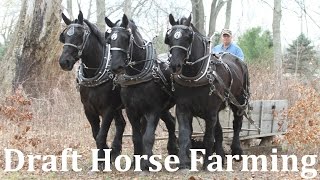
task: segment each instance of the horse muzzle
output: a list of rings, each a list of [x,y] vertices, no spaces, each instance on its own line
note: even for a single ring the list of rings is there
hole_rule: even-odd
[[[70,71],[72,70],[74,65],[76,61],[74,59],[70,59],[62,60],[60,59],[59,63],[61,68],[66,71]]]
[[[181,74],[182,69],[182,65],[178,64],[173,64],[175,65],[170,65],[171,73],[177,75]]]

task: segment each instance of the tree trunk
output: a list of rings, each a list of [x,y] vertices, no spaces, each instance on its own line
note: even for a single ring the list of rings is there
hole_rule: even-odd
[[[281,0],[274,0],[273,19],[272,27],[273,29],[273,37],[274,55],[274,59],[275,67],[281,68],[282,66],[282,61],[281,36],[280,28],[281,14]]]
[[[5,65],[5,72],[0,74],[0,79],[3,83],[4,92],[11,93],[14,88],[20,85],[22,85],[26,93],[34,97],[39,95],[43,92],[47,92],[51,88],[57,85],[58,78],[61,77],[61,70],[57,61],[59,57],[62,47],[58,40],[61,29],[60,19],[61,15],[61,0],[23,0],[18,22],[15,31],[15,38],[11,41],[10,46],[3,60]]]
[[[123,11],[125,15],[126,13],[126,15],[130,20],[132,17],[132,1],[130,0],[125,0],[124,3],[124,8]]]
[[[91,13],[92,4],[92,0],[90,0],[89,3],[89,5],[87,17],[86,19],[90,21]]]
[[[209,31],[208,36],[211,37],[215,31],[216,25],[216,20],[219,13],[219,12],[225,3],[225,1],[223,0],[213,0],[211,6],[210,18],[209,25]]]
[[[203,1],[201,0],[191,0],[192,6],[193,22],[194,26],[198,29],[200,33],[205,34],[204,23],[204,10]]]
[[[226,19],[224,28],[229,29],[230,28],[231,14],[232,0],[228,0],[226,10]]]
[[[67,11],[69,15],[70,19],[74,20],[72,19],[74,19],[73,14],[72,8],[73,8],[72,4],[72,0],[67,0]]]
[[[105,0],[96,0],[96,5],[97,13],[96,11],[97,17],[97,23],[96,23],[99,29],[103,32],[104,32],[106,28],[105,29],[105,25],[106,27],[104,19],[105,18],[106,10],[105,5],[106,7],[105,2]]]

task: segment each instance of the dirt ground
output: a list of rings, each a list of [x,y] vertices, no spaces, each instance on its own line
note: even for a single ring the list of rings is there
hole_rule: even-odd
[[[246,155],[267,155],[267,172],[260,171],[262,162],[258,161],[258,166],[259,171],[254,172],[250,171],[242,171],[242,162],[233,162],[232,165],[234,171],[228,172],[225,166],[221,172],[216,172],[202,171],[199,164],[199,172],[191,172],[183,170],[179,170],[176,172],[170,172],[163,170],[154,173],[144,172],[135,172],[131,169],[126,172],[119,172],[113,167],[111,172],[103,172],[91,173],[91,149],[95,149],[95,143],[93,139],[90,126],[83,113],[82,107],[77,92],[73,92],[73,96],[56,90],[48,97],[37,99],[31,99],[31,103],[22,107],[8,106],[10,111],[16,112],[0,116],[0,179],[142,179],[188,179],[192,180],[209,179],[224,179],[228,180],[232,179],[236,180],[241,179],[301,179],[302,166],[301,161],[301,155],[315,154],[319,157],[320,153],[319,147],[313,148],[305,146],[301,152],[291,150],[281,138],[277,140],[277,145],[248,147],[244,148]],[[70,171],[64,172],[45,172],[41,170],[42,162],[38,161],[35,162],[35,172],[27,172],[28,165],[26,162],[22,169],[16,172],[4,172],[5,166],[4,148],[20,150],[25,154],[55,155],[59,157],[64,148],[71,148],[83,156],[78,161],[78,167],[83,169],[79,172]],[[277,148],[278,168],[282,169],[281,155],[297,155],[298,159],[298,171],[271,172],[270,156],[272,147]],[[163,156],[162,162],[167,155],[166,144],[166,140],[156,140],[153,150],[154,154]],[[123,147],[122,154],[132,157],[133,151],[133,145],[130,137],[126,136],[123,140]],[[160,121],[156,131],[156,137],[159,138],[167,136],[164,123]],[[308,168],[312,168],[316,169],[318,174],[314,179],[320,179],[320,172],[319,159],[320,158],[316,158],[316,165]],[[126,135],[131,134],[130,124],[127,122],[125,133]],[[114,129],[111,129],[107,143],[110,144],[114,133]],[[228,155],[230,152],[230,147],[226,144],[224,148]],[[61,161],[58,157],[57,170],[61,169]],[[20,116],[16,116],[17,109],[21,109]],[[259,140],[255,140],[251,145],[257,145]],[[32,113],[32,119],[27,116],[29,112]],[[19,96],[18,101],[25,102]],[[292,162],[288,161],[289,167],[291,167]],[[14,160],[14,164],[18,163]],[[250,165],[249,161],[249,169],[251,169]],[[25,115],[25,109],[27,114]]]

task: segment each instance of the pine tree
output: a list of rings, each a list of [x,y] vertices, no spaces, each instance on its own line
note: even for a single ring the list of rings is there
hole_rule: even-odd
[[[246,31],[243,35],[238,38],[238,44],[242,49],[244,53],[245,59],[246,62],[251,63],[257,63],[261,64],[262,63],[266,63],[267,60],[271,61],[273,47],[272,38],[270,31],[265,30],[264,32],[261,27],[255,27]]]
[[[302,33],[297,37],[298,38],[291,43],[287,49],[288,52],[286,61],[284,63],[285,71],[288,73],[294,73],[308,75],[312,75],[319,65],[319,60],[315,57],[316,53],[314,49],[314,46],[311,45],[312,42]]]

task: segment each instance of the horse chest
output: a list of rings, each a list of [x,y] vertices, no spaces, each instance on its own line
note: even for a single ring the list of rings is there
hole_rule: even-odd
[[[121,90],[121,98],[127,109],[128,108],[135,109],[138,111],[144,111],[148,110],[152,111],[156,110],[163,109],[168,106],[169,96],[154,84],[151,86],[145,85],[135,86],[123,88]]]
[[[183,87],[179,86],[181,87],[177,87],[175,92],[174,93],[176,100],[176,105],[181,109],[183,109],[183,111],[187,111],[191,112],[195,116],[204,117],[209,115],[212,110],[213,112],[215,107],[216,109],[219,105],[219,102],[214,98],[216,97],[210,96],[208,95],[209,89],[207,86],[192,88],[187,87]],[[216,106],[212,104],[217,103]]]
[[[120,92],[119,90],[112,90],[112,86],[107,83],[106,84],[101,86],[90,88],[84,87],[80,88],[80,92],[81,100],[84,106],[92,111],[98,112],[98,114],[102,115],[105,110],[110,107],[115,108],[121,105]]]

